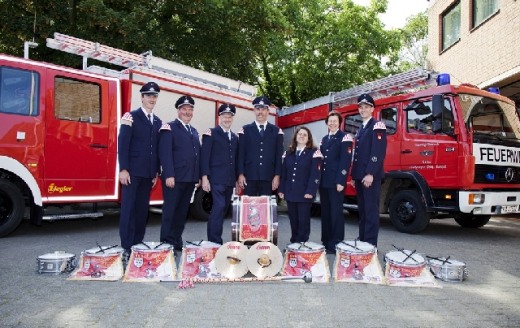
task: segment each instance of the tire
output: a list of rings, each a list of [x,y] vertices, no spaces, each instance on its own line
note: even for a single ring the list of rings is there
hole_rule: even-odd
[[[431,214],[426,212],[426,208],[417,191],[411,190],[400,190],[391,199],[389,207],[389,212],[391,221],[395,228],[400,232],[413,234],[421,232],[428,226]]]
[[[15,230],[20,224],[24,216],[25,204],[23,194],[17,186],[8,180],[0,180],[0,237],[6,236]]]
[[[482,227],[488,223],[491,217],[491,215],[475,215],[468,213],[460,213],[456,218],[455,216],[455,220],[461,227],[470,228],[478,228]]]
[[[208,221],[209,217],[211,213],[212,203],[212,198],[211,193],[206,192],[199,187],[195,193],[193,202],[190,207],[190,214],[191,218],[202,221]]]

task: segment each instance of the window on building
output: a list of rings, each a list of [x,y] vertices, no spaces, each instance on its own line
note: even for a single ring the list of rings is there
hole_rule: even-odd
[[[93,123],[100,123],[101,107],[101,98],[99,85],[92,83],[59,77],[55,78],[55,115],[57,119]]]
[[[448,48],[455,43],[460,39],[461,24],[461,20],[460,1],[457,1],[454,5],[449,8],[442,16],[442,51]]]
[[[38,73],[31,71],[5,67],[0,67],[0,113],[5,113],[29,116],[37,116],[39,112],[39,77]]]
[[[472,0],[472,27],[476,27],[486,20],[488,18],[494,14],[499,10],[499,0]]]

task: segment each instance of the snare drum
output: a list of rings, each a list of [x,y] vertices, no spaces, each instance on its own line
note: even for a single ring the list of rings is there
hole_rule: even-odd
[[[142,242],[140,243],[135,245],[131,247],[132,251],[145,252],[154,252],[158,251],[169,250],[173,251],[173,247],[171,244],[160,242]]]
[[[314,242],[306,242],[302,243],[293,243],[288,245],[287,247],[287,251],[289,251],[297,253],[321,253],[325,251],[325,246],[322,245]]]
[[[210,278],[219,276],[216,270],[214,260],[216,253],[221,245],[219,244],[208,241],[199,241],[197,242],[187,242],[183,250],[182,254],[179,274],[181,279],[188,278]]]
[[[167,243],[153,242],[142,242],[142,243],[132,246],[132,252],[125,273],[124,281],[148,281],[173,280],[176,275],[176,271],[173,250],[173,246]]]
[[[99,246],[83,251],[84,255],[93,256],[104,257],[117,255],[121,255],[124,251],[122,247],[116,246]]]
[[[326,256],[325,255],[325,247],[320,244],[312,242],[306,242],[304,243],[294,243],[287,246],[286,250],[284,263],[282,271],[282,276],[302,276],[311,272],[313,282],[328,282],[330,277],[330,272]]]
[[[403,250],[401,251],[392,251],[388,252],[385,256],[385,271],[388,276],[394,278],[399,278],[418,277],[422,272],[426,266],[426,262],[423,256],[420,255],[409,250]]]
[[[73,271],[76,266],[76,258],[74,254],[67,253],[63,251],[56,251],[53,253],[48,253],[37,257],[37,271],[39,274],[46,273],[52,273],[56,274],[65,273],[69,273]]]
[[[456,260],[450,259],[446,260],[443,256],[442,258],[430,258],[428,262],[430,267],[430,270],[435,277],[448,282],[461,282],[467,278],[467,272],[465,263]]]
[[[373,257],[376,252],[376,248],[371,244],[366,242],[358,241],[342,241],[336,245],[337,253],[340,259],[339,265],[345,268],[354,267],[358,270],[362,271],[371,262]]]

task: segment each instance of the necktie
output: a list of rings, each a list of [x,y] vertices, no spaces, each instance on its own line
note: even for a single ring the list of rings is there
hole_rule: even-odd
[[[261,137],[264,137],[264,131],[265,133],[264,129],[264,125],[260,125],[259,128],[260,126],[260,133]]]
[[[148,114],[148,118],[151,124],[153,125],[153,119],[151,114]]]
[[[297,153],[298,158],[301,154],[303,152],[301,151],[303,150],[298,150]]]
[[[227,132],[228,138],[230,141],[231,139],[231,132],[229,131]]]
[[[189,133],[192,134],[191,126],[189,125],[190,124],[186,125],[186,128]]]

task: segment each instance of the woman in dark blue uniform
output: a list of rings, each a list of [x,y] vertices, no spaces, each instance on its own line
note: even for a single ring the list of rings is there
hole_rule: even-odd
[[[310,233],[310,216],[311,206],[316,194],[319,185],[320,169],[322,158],[321,151],[314,146],[311,131],[306,127],[299,127],[293,136],[291,144],[283,156],[283,160],[281,178],[279,189],[279,194],[280,198],[285,199],[287,203],[291,229],[290,243],[301,242],[308,242]]]
[[[319,190],[320,194],[322,231],[322,242],[325,247],[328,254],[335,253],[336,244],[344,239],[344,223],[343,208],[344,190],[352,157],[352,149],[353,137],[339,130],[342,122],[342,117],[337,112],[330,112],[325,121],[328,127],[329,133],[323,137],[320,147],[321,152],[323,155],[323,163],[321,167],[321,182]]]

